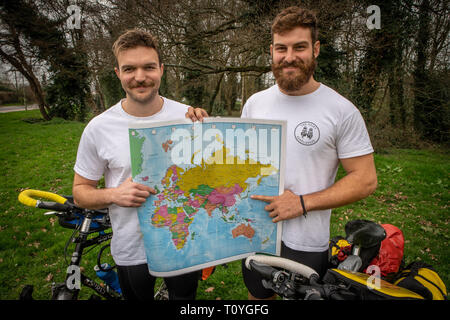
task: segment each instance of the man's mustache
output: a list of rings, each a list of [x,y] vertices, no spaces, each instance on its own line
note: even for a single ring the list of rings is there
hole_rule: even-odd
[[[276,64],[276,67],[281,69],[282,68],[294,67],[297,68],[304,68],[305,64],[302,60],[296,60],[289,62],[285,61],[279,62],[281,63]]]
[[[147,81],[137,82],[137,81],[130,84],[129,87],[131,89],[139,87],[153,87],[155,86],[155,82],[151,80]]]

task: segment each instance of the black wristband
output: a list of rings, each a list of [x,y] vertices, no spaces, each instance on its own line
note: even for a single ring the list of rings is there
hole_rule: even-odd
[[[303,211],[303,215],[306,219],[307,213],[304,202],[303,195],[301,195],[299,196],[301,204]]]

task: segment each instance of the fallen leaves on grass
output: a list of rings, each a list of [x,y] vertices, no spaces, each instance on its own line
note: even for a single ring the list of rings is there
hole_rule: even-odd
[[[32,246],[36,248],[37,250],[39,248],[40,244],[40,243],[36,241],[27,245],[29,246],[27,247],[31,247]]]
[[[57,218],[51,217],[49,220],[50,223],[53,227],[55,225],[56,219]]]
[[[404,196],[402,192],[399,192],[394,194],[394,198],[398,200],[404,200],[408,199],[408,196],[405,195]]]

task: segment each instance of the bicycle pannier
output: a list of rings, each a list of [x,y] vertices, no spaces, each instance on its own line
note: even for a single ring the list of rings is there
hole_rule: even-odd
[[[445,285],[437,273],[432,267],[432,266],[420,261],[416,261],[408,265],[396,278],[394,284],[401,287],[406,288],[421,295],[428,300],[447,300],[447,291]]]

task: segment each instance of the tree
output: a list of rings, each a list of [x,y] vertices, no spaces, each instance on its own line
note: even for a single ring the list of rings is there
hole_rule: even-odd
[[[1,0],[0,5],[1,36],[0,43],[0,56],[2,60],[10,64],[24,76],[28,81],[38,103],[42,117],[46,120],[50,119],[48,106],[46,103],[43,90],[39,81],[35,73],[36,71],[33,67],[33,62],[39,57],[35,47],[31,43],[23,29],[38,28],[40,27],[34,24],[36,23],[33,10],[28,4],[21,1],[9,1]]]
[[[1,19],[5,30],[2,34],[2,47],[0,53],[4,60],[10,63],[27,78],[36,96],[43,118],[48,120],[53,116],[58,116],[69,119],[79,118],[83,120],[86,114],[86,100],[90,93],[88,84],[87,59],[86,55],[80,50],[75,41],[69,46],[66,35],[60,28],[66,21],[68,14],[63,14],[64,19],[51,19],[39,10],[45,8],[45,1],[37,3],[23,0],[15,1],[1,1],[2,10]],[[25,46],[28,50],[30,60],[35,60],[40,62],[50,74],[49,81],[49,87],[44,90],[36,77],[30,64],[27,60],[24,51]],[[82,37],[80,31],[71,34],[78,37],[78,42]],[[57,16],[58,11],[53,11],[53,15]],[[43,92],[47,90],[47,95]]]
[[[360,1],[306,0],[300,2],[293,0],[177,0],[160,0],[144,1],[130,0],[76,1],[83,14],[82,29],[67,29],[65,22],[68,16],[66,9],[72,2],[68,0],[19,0],[14,3],[0,0],[2,4],[1,21],[1,58],[26,75],[42,109],[51,117],[58,109],[64,117],[82,119],[83,111],[95,98],[100,112],[125,96],[113,71],[115,59],[111,50],[112,43],[127,29],[136,27],[149,31],[159,39],[165,71],[160,90],[164,96],[208,109],[211,114],[232,114],[233,110],[243,106],[249,96],[274,84],[269,48],[271,40],[270,28],[274,17],[282,9],[295,4],[314,10],[319,19],[321,50],[315,75],[316,79],[332,87],[353,101],[363,114],[374,137],[383,141],[406,141],[405,137],[415,137],[414,132],[427,139],[442,141],[448,140],[448,108],[449,33],[450,27],[448,2],[441,0]],[[376,3],[381,10],[381,29],[370,30],[366,23],[369,16],[366,8]],[[49,85],[43,90],[38,80],[42,69],[49,73]]]
[[[438,55],[437,49],[438,45],[430,46],[433,38],[431,30],[432,16],[432,12],[443,14],[436,9],[440,2],[433,2],[429,0],[422,0],[418,8],[418,27],[416,45],[416,56],[414,72],[414,124],[416,131],[420,133],[422,137],[438,142],[448,141],[449,129],[449,121],[448,84],[449,71],[448,66],[444,64],[442,71],[431,70],[435,67],[435,60]],[[444,24],[444,30],[442,33],[444,37],[448,36],[449,29],[448,14],[447,20]],[[448,4],[443,10],[444,16],[448,11]],[[439,34],[435,29],[434,35]]]

